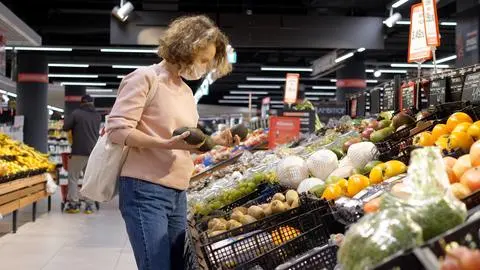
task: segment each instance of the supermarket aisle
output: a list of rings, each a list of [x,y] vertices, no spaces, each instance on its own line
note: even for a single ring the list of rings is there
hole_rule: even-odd
[[[35,223],[28,223],[20,227],[16,235],[8,234],[0,238],[0,269],[33,270],[136,270],[132,251],[127,239],[123,221],[118,210],[118,202],[103,204],[100,212],[93,215],[86,215],[82,214],[74,215],[61,214],[57,203],[50,214],[42,214]]]

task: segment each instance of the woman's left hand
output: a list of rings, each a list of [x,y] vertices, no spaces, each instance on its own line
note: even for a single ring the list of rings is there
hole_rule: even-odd
[[[217,135],[213,137],[212,137],[215,143],[216,144],[225,146],[229,146],[236,145],[240,144],[240,138],[238,135],[232,136],[230,129],[227,129],[221,132]]]

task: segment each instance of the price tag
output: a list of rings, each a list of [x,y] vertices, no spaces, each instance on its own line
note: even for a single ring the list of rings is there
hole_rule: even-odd
[[[411,7],[411,15],[409,40],[408,57],[408,62],[424,62],[432,57],[432,53],[430,48],[427,44],[423,5],[420,3]]]
[[[386,111],[391,111],[395,110],[395,92],[394,85],[392,84],[387,84],[384,89],[383,104],[383,110]]]
[[[424,13],[424,18],[426,34],[426,41],[428,46],[432,46],[437,47],[440,45],[440,39],[438,21],[437,11],[436,0],[422,0],[423,9]]]
[[[449,95],[448,101],[450,102],[461,101],[463,88],[463,77],[461,76],[457,76],[455,77],[451,77],[448,79],[449,85],[448,83],[447,93],[449,93],[448,97]]]
[[[416,94],[415,93],[415,83],[411,82],[409,82],[409,83],[403,86],[402,85],[401,94],[401,110],[410,108],[415,107]]]
[[[433,80],[430,85],[429,98],[429,104],[432,105],[436,105],[445,103],[446,89],[446,81],[445,79],[441,79],[439,80]]]
[[[480,102],[480,72],[476,73],[468,74],[465,79],[462,95],[462,101]]]
[[[300,75],[299,74],[287,73],[286,78],[285,88],[284,99],[284,103],[291,104],[292,104],[296,103],[297,99],[298,91],[299,79]]]

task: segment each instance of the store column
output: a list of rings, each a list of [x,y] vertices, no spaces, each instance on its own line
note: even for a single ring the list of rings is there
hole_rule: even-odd
[[[24,142],[33,147],[40,152],[47,153],[48,127],[48,111],[47,106],[48,84],[48,68],[47,57],[38,52],[22,51],[17,51],[17,64],[16,68],[17,72],[17,115],[24,115]]]
[[[86,87],[84,86],[65,86],[65,116],[67,116],[71,114],[74,110],[80,107],[81,98],[86,94]]]
[[[479,45],[480,39],[479,35],[480,27],[480,16],[479,12],[480,6],[480,2],[469,0],[457,0],[457,14],[455,18],[457,23],[456,30],[456,53],[457,57],[456,64],[457,67],[463,67],[480,63],[480,54]]]
[[[357,53],[353,56],[344,63],[345,66],[336,71],[336,88],[336,96],[337,102],[343,102],[346,100],[346,96],[353,94],[361,93],[365,91],[366,87],[366,75],[365,68],[364,57],[362,53]]]

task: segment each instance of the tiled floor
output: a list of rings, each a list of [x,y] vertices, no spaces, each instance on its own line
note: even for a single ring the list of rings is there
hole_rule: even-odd
[[[40,215],[35,223],[26,223],[19,227],[17,234],[6,234],[0,238],[0,269],[5,270],[136,270],[132,251],[127,239],[123,221],[118,210],[118,203],[114,202],[106,204],[102,204],[100,212],[92,215],[79,214],[75,215],[60,214],[58,199],[54,202],[52,212],[48,214],[44,213]],[[26,208],[23,212],[23,218],[32,216]],[[6,227],[5,219],[1,227]]]

